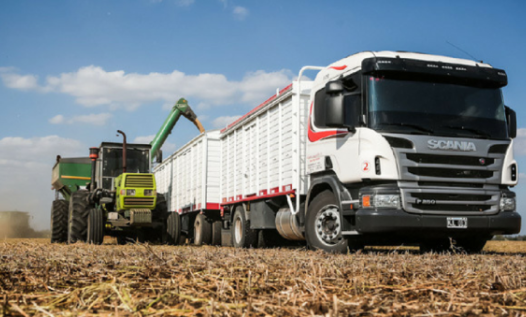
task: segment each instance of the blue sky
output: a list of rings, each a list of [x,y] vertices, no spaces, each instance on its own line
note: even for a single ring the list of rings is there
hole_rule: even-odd
[[[526,166],[526,84],[524,77],[526,70],[526,19],[526,1],[261,1],[193,0],[50,1],[4,0],[0,2],[0,177],[0,210],[20,210],[32,212],[34,226],[39,229],[49,228],[49,211],[53,194],[50,188],[51,168],[58,153],[64,156],[87,156],[89,146],[98,146],[101,141],[118,141],[115,130],[122,129],[131,141],[148,141],[157,131],[174,102],[181,97],[187,98],[207,129],[220,128],[238,116],[243,114],[289,83],[304,65],[326,65],[353,53],[365,50],[404,50],[466,58],[470,57],[447,42],[454,44],[478,59],[506,70],[510,84],[503,89],[506,103],[517,111],[519,132],[515,147],[522,183],[514,189],[519,195],[519,210],[526,215],[526,185],[526,175],[520,168]],[[194,126],[181,119],[164,148],[165,153],[171,152],[198,134]]]

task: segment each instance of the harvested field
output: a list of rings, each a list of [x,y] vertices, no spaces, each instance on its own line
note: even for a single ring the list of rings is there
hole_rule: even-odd
[[[165,246],[131,245],[51,245],[46,240],[30,239],[0,240],[0,316],[124,315],[153,316],[157,315],[200,316],[320,316],[479,316],[526,316],[526,243],[493,241],[487,247],[488,253],[476,255],[452,254],[419,254],[416,249],[367,250],[357,254],[333,255],[299,249],[266,249],[244,250],[223,247]]]

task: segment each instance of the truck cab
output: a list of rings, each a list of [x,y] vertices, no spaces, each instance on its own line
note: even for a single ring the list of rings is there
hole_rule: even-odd
[[[365,52],[353,55],[332,64],[318,73],[311,94],[307,147],[307,171],[310,183],[308,205],[316,205],[318,210],[307,209],[306,235],[309,242],[327,250],[347,248],[353,241],[357,244],[383,244],[416,243],[425,248],[438,249],[444,248],[452,242],[474,251],[482,248],[487,240],[498,234],[514,234],[520,231],[520,215],[516,212],[515,194],[509,189],[518,183],[518,166],[513,157],[513,139],[516,135],[516,113],[504,104],[501,88],[508,84],[505,71],[477,62],[440,56],[402,52]],[[316,200],[323,193],[338,212],[331,212]]]

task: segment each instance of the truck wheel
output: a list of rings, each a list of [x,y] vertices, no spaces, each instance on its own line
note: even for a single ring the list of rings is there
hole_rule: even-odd
[[[242,248],[257,247],[257,242],[258,234],[257,230],[250,229],[250,221],[246,220],[244,209],[242,206],[238,206],[234,214],[232,225],[232,234],[231,232],[232,238],[233,246],[237,248]]]
[[[203,214],[198,214],[194,222],[194,244],[197,245],[210,244],[212,239],[212,230],[211,225],[206,219],[205,215]]]
[[[221,234],[222,226],[222,222],[221,220],[217,220],[212,223],[212,238],[211,245],[221,246],[221,238],[222,232]]]
[[[165,242],[170,245],[178,245],[180,241],[181,231],[180,215],[176,212],[170,212],[166,220],[166,237]]]
[[[308,246],[314,250],[323,250],[332,253],[345,253],[348,249],[348,242],[341,234],[341,228],[340,213],[336,199],[331,191],[325,190],[316,196],[309,205],[307,212],[305,227],[305,233]]]
[[[469,254],[473,254],[480,253],[483,249],[486,244],[487,240],[491,240],[492,237],[484,237],[482,238],[472,238],[456,239],[456,247],[461,249],[461,251],[464,251]]]
[[[87,225],[88,215],[89,211],[87,198],[89,194],[89,192],[85,190],[80,190],[71,194],[70,200],[68,216],[68,243],[74,243],[78,241],[86,242],[87,234]]]
[[[99,245],[102,244],[104,236],[104,222],[102,210],[97,208],[90,208],[89,212],[87,224],[87,243]]]
[[[60,243],[67,242],[68,218],[68,202],[64,200],[56,200],[52,202],[51,215],[51,243]]]

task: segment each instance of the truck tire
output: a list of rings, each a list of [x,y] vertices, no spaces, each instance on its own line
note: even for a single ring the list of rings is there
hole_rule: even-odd
[[[138,235],[141,242],[158,243],[163,243],[163,236],[167,231],[166,226],[167,226],[166,222],[168,215],[167,203],[165,198],[163,194],[157,194],[156,205],[152,212],[152,222],[159,222],[163,223],[163,227],[161,231],[156,228],[142,228]]]
[[[204,214],[199,213],[196,217],[194,223],[194,244],[199,246],[205,244],[210,245],[212,238],[212,230],[210,222],[208,222]]]
[[[67,242],[68,232],[68,202],[64,200],[54,200],[52,204],[51,213],[51,243],[62,243]]]
[[[235,211],[232,223],[232,233],[231,231],[233,246],[237,248],[244,248],[257,247],[258,230],[250,229],[250,221],[246,220],[246,218],[243,206],[238,206]]]
[[[87,198],[90,193],[86,190],[80,190],[71,194],[68,215],[68,244],[76,243],[78,241],[85,242],[87,237],[87,223],[89,211]]]
[[[91,244],[100,245],[102,244],[104,237],[104,222],[102,210],[97,208],[90,208],[89,212],[87,224],[87,243]]]
[[[222,226],[222,222],[221,220],[217,220],[212,223],[212,238],[211,245],[221,246],[221,238],[222,232],[221,234]]]
[[[331,191],[325,190],[314,197],[308,207],[305,226],[305,235],[309,248],[315,250],[322,250],[331,253],[344,253],[348,251],[348,241],[341,234],[341,228],[340,213],[337,200]],[[355,240],[353,244],[353,249],[359,249],[359,240]]]
[[[181,233],[181,228],[180,215],[176,212],[170,212],[166,220],[166,234],[165,243],[171,245],[178,245],[180,241]]]

